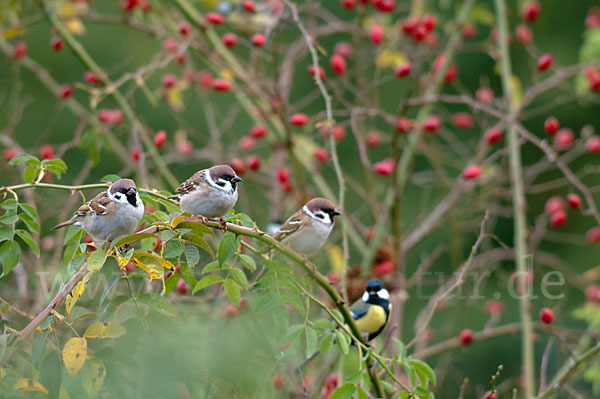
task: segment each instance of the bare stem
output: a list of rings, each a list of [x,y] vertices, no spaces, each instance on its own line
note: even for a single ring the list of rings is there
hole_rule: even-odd
[[[510,168],[512,183],[513,212],[514,222],[514,237],[515,257],[518,273],[518,285],[522,293],[526,291],[526,275],[527,271],[526,258],[525,226],[526,222],[524,192],[522,174],[521,152],[519,148],[515,117],[517,110],[512,91],[511,83],[512,75],[511,60],[508,45],[508,30],[506,14],[506,5],[504,0],[495,0],[497,23],[499,30],[499,41],[502,84],[508,117],[508,139]],[[520,313],[523,326],[522,333],[522,352],[523,374],[527,398],[533,398],[535,394],[534,361],[533,332],[529,307],[529,298],[525,295],[521,295],[520,302]]]

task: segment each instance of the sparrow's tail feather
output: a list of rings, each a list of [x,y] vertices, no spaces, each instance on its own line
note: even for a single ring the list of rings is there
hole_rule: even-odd
[[[306,359],[294,370],[294,374],[296,375],[300,375],[305,367],[320,354],[319,350],[316,350],[311,356]]]
[[[56,230],[63,227],[67,226],[72,225],[74,224],[76,220],[74,219],[70,219],[51,228],[51,230]]]

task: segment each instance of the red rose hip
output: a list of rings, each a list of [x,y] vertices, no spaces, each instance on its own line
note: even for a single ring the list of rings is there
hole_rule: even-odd
[[[560,126],[558,120],[554,117],[550,117],[545,120],[544,125],[544,129],[548,135],[553,135],[559,130]]]
[[[154,145],[158,148],[160,148],[165,144],[166,140],[166,132],[164,131],[161,131],[157,132],[153,139]]]
[[[481,172],[481,167],[477,165],[468,165],[463,171],[463,177],[468,180],[473,179],[474,179],[480,176]]]
[[[547,53],[548,54],[543,54],[538,60],[538,70],[541,72],[548,70],[552,65],[553,63],[553,58],[551,54]]]
[[[470,344],[471,343],[473,339],[473,335],[472,330],[468,329],[467,329],[460,331],[459,338],[461,344],[465,346]]]
[[[553,312],[551,309],[547,308],[543,308],[540,312],[539,316],[541,321],[546,324],[551,324],[553,321],[554,315],[553,317]]]

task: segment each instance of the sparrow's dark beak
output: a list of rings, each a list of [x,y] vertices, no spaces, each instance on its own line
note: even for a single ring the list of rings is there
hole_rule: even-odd
[[[332,211],[332,215],[337,216],[337,215],[341,215],[341,212],[335,209]]]
[[[130,188],[127,192],[127,196],[135,196],[136,194],[136,190],[134,188]]]
[[[234,176],[231,180],[232,182],[237,183],[243,181],[240,177],[236,176]]]

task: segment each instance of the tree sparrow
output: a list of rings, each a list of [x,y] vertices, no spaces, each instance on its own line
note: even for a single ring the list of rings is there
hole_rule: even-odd
[[[288,245],[297,252],[307,255],[313,254],[323,246],[329,235],[334,225],[334,216],[340,213],[331,202],[323,198],[314,198],[308,202],[299,210],[289,218],[279,230],[273,236],[273,238],[283,243]]]
[[[95,241],[101,242],[111,240],[120,235],[128,235],[133,233],[143,216],[144,212],[144,205],[136,189],[135,181],[128,179],[119,179],[108,188],[80,207],[71,219],[51,228],[53,230],[70,225],[81,226]]]
[[[237,183],[243,181],[229,165],[217,165],[210,168],[199,171],[177,187],[176,192],[180,199],[180,207],[183,212],[189,212],[196,216],[203,216],[209,218],[219,218],[223,216],[232,209],[238,198]]]

